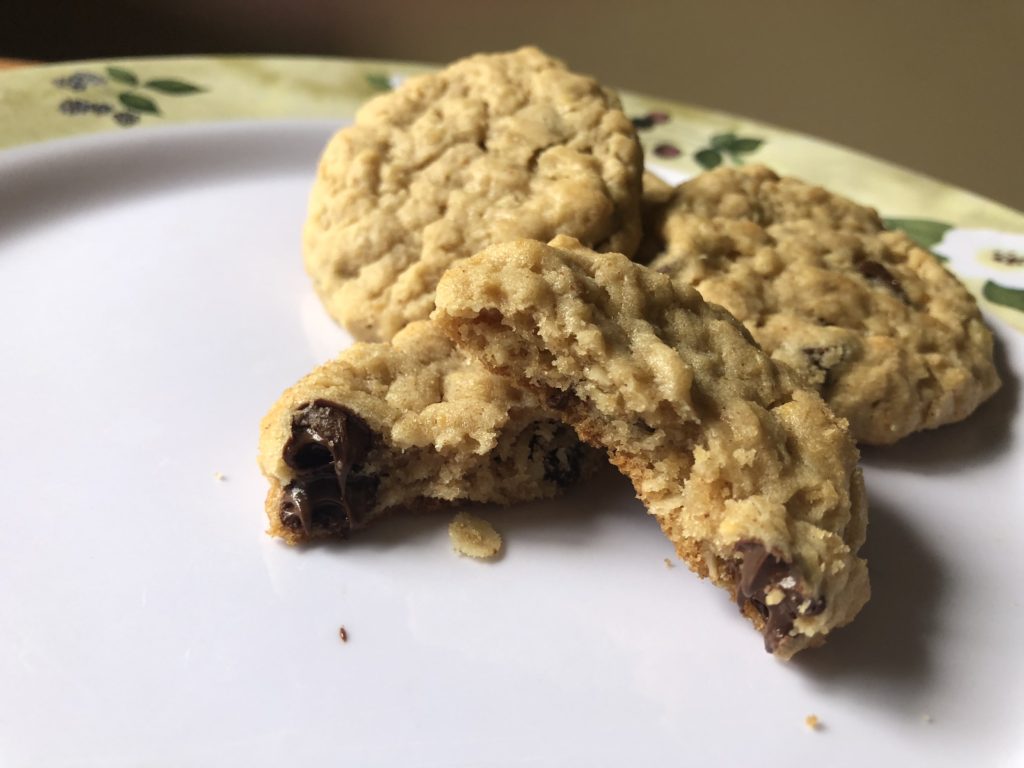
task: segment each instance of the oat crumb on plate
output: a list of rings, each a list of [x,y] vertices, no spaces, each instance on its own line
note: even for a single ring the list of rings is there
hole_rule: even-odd
[[[671,559],[666,557],[664,560],[665,567],[670,569],[675,567],[675,565],[672,561]]]
[[[348,639],[348,634],[346,629],[344,626],[340,626],[338,632],[340,640],[344,643],[347,643]]]
[[[812,730],[815,731],[821,730],[823,726],[820,722],[818,717],[814,714],[810,714],[805,717],[804,722],[807,727]]]
[[[494,557],[502,548],[502,537],[489,522],[467,512],[458,512],[449,524],[449,534],[455,551],[467,556],[480,559],[486,559]]]
[[[227,480],[227,477],[223,473],[218,471],[214,473],[214,479],[222,482]]]

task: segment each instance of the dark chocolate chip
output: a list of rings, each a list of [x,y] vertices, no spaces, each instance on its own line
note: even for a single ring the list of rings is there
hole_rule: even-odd
[[[860,263],[859,268],[860,273],[870,281],[887,287],[903,302],[908,305],[911,303],[903,288],[899,282],[884,265],[872,260],[866,260]]]
[[[574,394],[568,390],[553,390],[548,393],[547,400],[547,406],[555,410],[564,410],[574,398]]]
[[[550,482],[554,482],[559,488],[565,488],[576,483],[580,479],[583,447],[580,443],[573,443],[568,447],[557,447],[544,457],[544,479]]]
[[[763,619],[768,620],[770,615],[769,610],[766,604],[757,599],[751,598],[750,602],[755,608],[762,617]]]
[[[803,613],[806,616],[813,616],[821,614],[826,609],[826,597],[821,596],[810,600],[809,605]]]
[[[801,576],[796,568],[770,552],[760,542],[746,541],[738,543],[735,549],[741,556],[736,598],[741,612],[748,600],[766,622],[763,630],[767,652],[774,652],[789,634],[797,617],[820,614],[825,608],[825,597],[807,597],[804,592],[805,587]],[[782,600],[769,606],[765,599],[768,593],[777,589],[783,593]],[[803,612],[799,609],[809,601]]]
[[[286,462],[294,468],[305,470],[323,466],[330,464],[333,458],[330,449],[324,445],[316,442],[302,442],[296,444],[294,448],[286,454]]]
[[[308,506],[304,498],[305,492],[289,485],[282,500],[279,515],[282,525],[289,530],[296,533],[307,530],[310,526],[311,522]]]
[[[374,434],[364,420],[347,408],[327,401],[317,400],[300,408],[292,419],[292,434],[283,451],[283,457],[286,464],[296,470],[295,479],[285,490],[278,516],[283,526],[296,533],[344,536],[355,527],[362,525],[374,503],[378,480],[361,473],[361,466],[373,442]]]

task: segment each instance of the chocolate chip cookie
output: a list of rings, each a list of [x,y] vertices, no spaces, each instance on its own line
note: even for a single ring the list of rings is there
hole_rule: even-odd
[[[571,234],[595,249],[633,252],[638,244],[642,154],[633,127],[615,95],[532,47],[509,53],[471,56],[437,73],[415,78],[362,106],[353,125],[340,131],[325,149],[312,193],[304,236],[305,265],[328,312],[360,340],[386,340],[411,321],[427,317],[433,307],[434,287],[447,266],[491,244],[519,237],[549,239],[559,233]]]
[[[992,360],[993,340],[972,296],[933,256],[900,232],[887,231],[875,211],[801,181],[777,176],[765,167],[719,168],[681,185],[651,230],[661,250],[649,266],[697,289],[706,300],[722,305],[741,321],[775,360],[787,363],[821,394],[836,413],[848,420],[855,439],[864,443],[889,444],[913,432],[961,420],[996,391],[1000,382]]]
[[[555,495],[595,462],[597,453],[581,444],[573,432],[534,396],[460,355],[438,326],[423,320],[409,325],[389,343],[358,343],[307,376],[283,394],[262,422],[259,463],[271,486],[265,503],[270,533],[293,543],[315,538],[344,538],[389,510],[430,507],[459,501],[507,503]]]
[[[497,245],[452,267],[437,286],[435,319],[465,352],[538,394],[588,443],[606,450],[612,462],[631,479],[637,493],[692,570],[731,591],[745,615],[764,632],[766,647],[782,658],[823,641],[830,631],[852,620],[869,597],[867,566],[857,553],[866,535],[866,505],[857,451],[842,419],[835,416],[816,392],[805,388],[788,368],[776,365],[725,310],[703,301],[697,291],[617,254],[598,254],[570,238],[560,236],[547,245],[530,239]]]

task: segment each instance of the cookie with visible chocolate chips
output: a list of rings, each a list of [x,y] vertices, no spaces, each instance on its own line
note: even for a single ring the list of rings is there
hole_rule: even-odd
[[[491,244],[519,237],[549,239],[559,233],[570,234],[598,250],[633,252],[639,242],[642,153],[632,124],[623,112],[617,97],[591,78],[577,74],[533,47],[508,53],[477,55],[459,61],[436,73],[414,78],[361,107],[352,126],[342,129],[326,146],[312,192],[304,235],[304,263],[328,312],[360,340],[386,340],[411,321],[427,317],[433,307],[433,289],[447,266]]]
[[[913,432],[964,419],[998,389],[1000,381],[993,363],[993,340],[972,296],[936,259],[901,232],[886,231],[876,212],[819,188],[791,178],[781,178],[762,166],[715,169],[679,186],[651,231],[661,250],[649,265],[700,291],[706,300],[722,305],[738,318],[774,359],[787,363],[815,387],[838,414],[849,420],[854,437],[863,443],[889,444]]]
[[[823,641],[830,631],[852,620],[870,596],[866,562],[857,555],[866,533],[866,504],[857,451],[844,422],[785,365],[776,365],[731,315],[721,308],[703,301],[697,291],[617,254],[599,254],[564,236],[547,244],[526,240],[493,246],[451,268],[438,285],[434,317],[460,348],[493,370],[536,392],[587,442],[608,452],[611,461],[632,481],[638,495],[691,569],[731,591],[744,613],[764,632],[766,647],[782,658]]]
[[[390,510],[423,508],[462,501],[508,503],[554,496],[595,463],[598,454],[580,443],[573,432],[532,394],[519,389],[458,353],[442,331],[425,320],[409,325],[389,343],[357,343],[286,391],[265,417],[261,426],[259,463],[271,486],[265,503],[271,534],[293,543],[315,538],[343,538]]]

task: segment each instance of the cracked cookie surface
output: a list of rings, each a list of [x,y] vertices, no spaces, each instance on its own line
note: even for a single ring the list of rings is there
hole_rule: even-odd
[[[554,496],[595,462],[598,456],[533,395],[515,387],[459,353],[439,327],[425,320],[409,325],[389,343],[357,343],[286,391],[262,421],[258,463],[271,485],[266,502],[270,534],[294,543],[316,538],[343,538],[390,510],[428,507],[462,501],[508,503]]]
[[[304,258],[317,291],[329,313],[359,340],[386,340],[411,321],[427,317],[433,307],[433,289],[447,266],[494,243],[521,237],[548,239],[559,233],[570,234],[596,249],[634,252],[640,237],[639,202],[643,156],[633,127],[614,94],[532,47],[509,53],[471,56],[437,73],[414,78],[361,107],[352,126],[342,129],[325,148],[311,195],[304,237]]]
[[[822,641],[831,630],[852,620],[870,595],[866,563],[857,554],[866,532],[866,504],[856,448],[842,421],[785,366],[776,366],[729,313],[702,300],[698,292],[616,254],[597,254],[570,238],[560,237],[547,244],[526,240],[494,246],[450,269],[438,286],[434,318],[464,351],[536,392],[572,425],[583,440],[606,450],[613,464],[630,478],[638,495],[691,569],[728,589],[754,624],[764,632],[766,647],[782,658]]]
[[[993,340],[970,293],[933,256],[901,232],[887,231],[875,211],[795,179],[781,178],[763,166],[715,169],[679,186],[647,237],[660,251],[649,266],[697,289],[706,300],[722,305],[741,321],[773,358],[791,366],[820,392],[836,413],[848,419],[854,438],[863,443],[890,444],[913,432],[964,419],[999,388],[999,378],[993,363]]]

